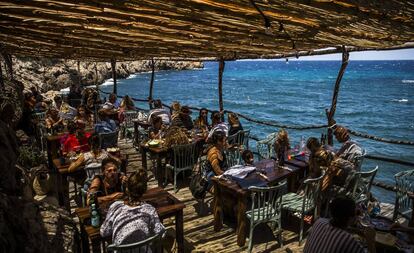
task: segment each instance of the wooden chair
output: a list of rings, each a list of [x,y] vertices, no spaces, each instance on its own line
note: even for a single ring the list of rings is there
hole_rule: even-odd
[[[163,231],[153,236],[141,241],[135,243],[122,245],[116,245],[112,244],[107,247],[107,252],[126,253],[143,253],[150,252],[159,253],[163,251],[162,248],[162,238],[164,237],[165,231]]]
[[[272,222],[274,230],[277,227],[278,240],[281,247],[283,246],[282,233],[281,221],[282,201],[282,195],[283,189],[286,184],[286,181],[276,186],[268,187],[254,187],[256,186],[249,187],[251,194],[251,200],[252,204],[250,210],[246,212],[246,216],[250,221],[250,226],[249,239],[248,252],[250,253],[252,249],[253,239],[253,234],[254,228],[258,225],[262,223]]]
[[[355,182],[352,193],[352,197],[355,201],[357,203],[363,203],[361,202],[367,203],[369,199],[370,192],[372,185],[373,181],[378,170],[378,166],[376,166],[373,170],[364,172],[356,172],[355,175]]]
[[[180,145],[176,145],[172,147],[173,155],[173,165],[169,164],[166,164],[165,185],[167,185],[168,181],[168,169],[173,170],[174,172],[174,191],[177,192],[176,183],[177,175],[181,172],[187,170],[192,170],[194,166],[196,163],[196,145],[197,144],[194,143],[190,144]]]
[[[410,170],[408,171],[404,171],[400,172],[395,175],[396,187],[396,198],[394,210],[393,221],[397,220],[398,216],[401,216],[409,220],[411,219],[411,213],[413,212],[412,205],[413,200],[409,197],[408,192],[414,192],[414,170]]]
[[[308,179],[304,181],[304,194],[300,195],[296,193],[288,193],[283,196],[282,208],[293,213],[300,213],[300,221],[299,242],[300,246],[302,241],[303,236],[304,222],[304,216],[311,213],[313,211],[314,218],[315,220],[318,213],[318,207],[320,195],[321,185],[321,181],[325,174],[324,170],[321,176],[317,178],[312,179]]]
[[[115,132],[105,133],[99,133],[99,141],[101,149],[105,149],[111,147],[116,147],[118,143],[118,135],[119,131],[113,131]]]

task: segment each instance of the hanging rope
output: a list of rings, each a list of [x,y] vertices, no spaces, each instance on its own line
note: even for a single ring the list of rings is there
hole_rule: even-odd
[[[224,110],[224,113],[233,113],[246,120],[255,123],[268,126],[279,128],[302,130],[319,129],[328,127],[328,125],[313,125],[305,126],[285,125],[278,122],[272,122],[259,120],[251,118],[242,114],[227,110]],[[372,135],[362,133],[352,130],[348,128],[349,133],[356,136],[382,142],[394,144],[409,145],[414,145],[414,141],[393,140],[374,136]],[[148,99],[142,99],[130,98],[134,101],[141,102],[148,102]],[[188,107],[192,110],[196,110],[198,111],[202,108],[194,107]],[[100,89],[98,90],[105,94],[110,94],[112,93],[105,92]],[[163,106],[170,108],[169,105],[163,103]],[[207,109],[210,113],[216,110],[211,110]],[[122,96],[117,96],[118,98],[122,98]]]
[[[355,136],[382,142],[395,144],[408,145],[414,145],[414,143],[413,141],[409,141],[395,140],[378,137],[371,135],[362,133],[352,130],[348,129],[349,133]]]

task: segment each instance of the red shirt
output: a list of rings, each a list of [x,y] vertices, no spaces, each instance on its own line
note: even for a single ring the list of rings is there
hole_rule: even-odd
[[[79,139],[80,138],[77,138],[75,134],[68,134],[67,137],[62,137],[65,138],[62,143],[62,150],[65,154],[71,151],[75,151],[79,150],[83,152],[86,152],[90,150],[90,148],[88,145],[88,140],[91,135],[90,133],[84,133],[83,137]]]

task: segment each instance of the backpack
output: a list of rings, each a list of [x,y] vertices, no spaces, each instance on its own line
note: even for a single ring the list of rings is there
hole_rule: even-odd
[[[191,178],[189,188],[193,196],[197,199],[202,199],[206,196],[207,188],[208,184],[207,181],[200,171],[196,172],[196,174],[195,172]]]

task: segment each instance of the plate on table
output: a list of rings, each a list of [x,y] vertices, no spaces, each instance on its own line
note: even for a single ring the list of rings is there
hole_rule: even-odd
[[[393,246],[396,244],[397,240],[397,238],[393,235],[389,233],[381,232],[377,231],[376,234],[375,238],[376,242],[380,243],[384,245]]]
[[[118,152],[119,150],[119,148],[107,148],[107,152],[113,153],[114,152]]]
[[[159,140],[152,140],[148,142],[148,146],[151,147],[158,147],[161,143],[161,141]]]
[[[383,218],[376,217],[378,218],[373,218],[371,219],[371,223],[374,227],[375,229],[379,231],[388,232],[390,231],[390,227],[392,223],[392,222],[387,219]]]

